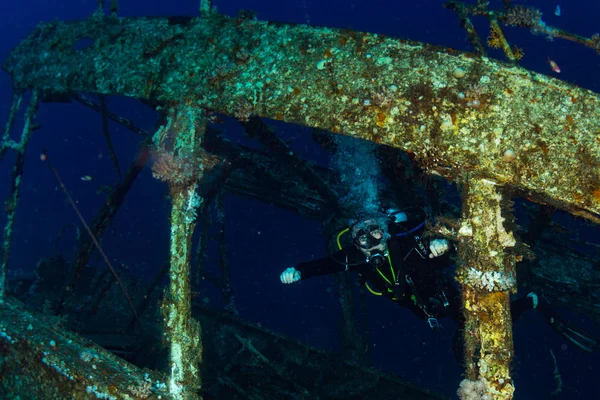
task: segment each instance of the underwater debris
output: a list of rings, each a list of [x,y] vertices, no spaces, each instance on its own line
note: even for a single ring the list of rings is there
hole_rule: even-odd
[[[39,158],[46,163],[58,182],[60,187],[63,191],[76,214],[89,235],[95,247],[102,256],[106,264],[111,271],[122,290],[123,293],[126,297],[131,308],[133,314],[137,319],[137,314],[135,306],[116,271],[89,226],[86,222],[72,198],[68,192],[62,180],[45,151]]]
[[[581,44],[594,50],[600,55],[600,47],[598,43],[599,34],[597,33],[588,38],[548,25],[542,18],[542,12],[538,9],[531,6],[515,5],[509,1],[505,3],[505,10],[488,10],[489,2],[479,2],[475,5],[453,0],[446,3],[444,6],[449,9],[455,11],[461,20],[461,27],[463,24],[471,43],[477,43],[481,42],[476,32],[470,23],[466,26],[463,21],[468,20],[469,15],[480,16],[484,16],[491,20],[496,19],[508,26],[521,27],[529,29],[533,35],[543,35],[550,39],[559,38]],[[475,45],[474,47],[479,54],[484,54],[481,50],[481,45]],[[557,5],[557,9],[560,14],[560,9]]]

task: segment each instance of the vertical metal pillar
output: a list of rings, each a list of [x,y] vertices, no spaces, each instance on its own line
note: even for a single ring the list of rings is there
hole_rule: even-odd
[[[10,188],[10,192],[5,201],[6,223],[4,227],[2,247],[0,257],[0,302],[1,304],[6,296],[6,288],[8,261],[16,211],[18,203],[27,146],[32,133],[35,128],[35,124],[34,120],[38,108],[39,100],[39,94],[37,90],[32,91],[29,104],[25,114],[25,120],[21,136],[20,142],[16,143],[9,139],[9,135],[16,112],[18,111],[21,100],[21,96],[16,94],[13,98],[13,102],[6,129],[3,135],[1,147],[1,155],[3,156],[8,148],[15,150],[17,154],[11,177]]]
[[[492,399],[509,399],[513,397],[514,388],[510,372],[510,365],[513,357],[512,322],[510,311],[510,291],[516,287],[515,265],[516,259],[515,254],[511,251],[515,244],[514,236],[505,227],[506,222],[502,213],[510,201],[504,200],[496,185],[492,182],[484,179],[471,179],[465,186],[463,194],[463,213],[461,227],[459,231],[459,253],[462,263],[456,277],[463,287],[462,299],[465,322],[464,336],[467,385],[475,385]]]
[[[200,398],[199,392],[201,387],[200,366],[202,359],[202,349],[200,324],[191,317],[191,274],[192,236],[196,223],[197,211],[204,200],[197,194],[198,182],[202,175],[203,168],[201,159],[200,144],[206,128],[206,118],[203,110],[184,105],[178,109],[170,111],[166,124],[159,129],[154,137],[154,142],[157,147],[153,169],[153,176],[168,183],[172,204],[170,219],[171,224],[169,285],[161,308],[164,316],[165,328],[165,335],[170,347],[169,391],[175,399],[191,399]]]

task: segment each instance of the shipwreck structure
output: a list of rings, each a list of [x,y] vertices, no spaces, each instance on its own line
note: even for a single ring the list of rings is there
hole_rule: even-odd
[[[572,279],[587,290],[579,310],[598,320],[600,292],[587,284],[598,279],[597,261],[572,250],[557,255],[541,236],[551,210],[560,209],[598,225],[600,221],[600,97],[595,93],[518,67],[481,56],[409,41],[354,31],[259,21],[243,13],[234,19],[217,13],[203,0],[198,17],[120,18],[112,1],[113,14],[105,15],[102,7],[87,20],[43,22],[9,54],[2,67],[12,77],[14,96],[0,152],[16,151],[10,195],[4,206],[7,213],[0,273],[0,343],[4,379],[0,385],[5,392],[27,385],[37,398],[202,398],[203,378],[215,376],[230,398],[258,399],[307,398],[368,398],[374,386],[379,394],[399,399],[440,398],[434,394],[349,361],[336,361],[321,352],[245,324],[231,315],[212,312],[192,304],[193,260],[192,235],[208,204],[226,191],[261,199],[316,218],[338,207],[334,179],[295,156],[258,117],[312,127],[319,131],[349,135],[405,152],[422,170],[460,184],[463,198],[461,216],[432,228],[458,244],[461,267],[456,277],[463,288],[467,379],[481,383],[491,398],[511,399],[514,391],[509,367],[513,356],[509,294],[516,289],[517,262],[529,256],[532,250],[515,236],[510,200],[515,194],[541,205],[528,234],[529,243],[539,243],[539,271],[525,268],[529,284],[568,304],[561,280]],[[144,146],[111,194],[89,231],[101,238],[148,156],[148,147],[156,156],[153,175],[167,183],[172,201],[170,263],[162,272],[171,278],[159,308],[165,324],[161,332],[168,350],[168,365],[161,371],[141,370],[65,329],[55,319],[36,317],[7,293],[6,269],[28,140],[36,129],[36,111],[42,101],[63,101],[77,100],[145,137]],[[140,130],[131,122],[108,111],[101,100],[97,105],[80,93],[132,97],[153,105],[163,115],[162,126],[152,135]],[[248,132],[273,150],[270,155],[224,141],[209,124],[216,113],[236,117]],[[82,235],[74,264],[66,269],[67,289],[54,298],[55,308],[69,310],[69,300],[96,241]],[[132,295],[135,315],[149,308],[154,287]],[[24,97],[29,99],[19,142],[9,136]],[[262,364],[261,379],[269,379],[269,388],[242,384],[254,378],[249,363]],[[452,2],[476,49],[480,48],[464,7]],[[230,267],[225,261],[219,286],[235,308],[227,273]],[[111,277],[96,277],[107,286],[89,306],[97,308],[112,284]],[[284,189],[275,194],[265,192],[265,181]],[[328,379],[318,370],[322,368],[342,375]],[[517,59],[510,47],[504,46],[510,61]],[[207,184],[207,176],[214,172],[219,176]],[[343,379],[352,385],[335,385]]]

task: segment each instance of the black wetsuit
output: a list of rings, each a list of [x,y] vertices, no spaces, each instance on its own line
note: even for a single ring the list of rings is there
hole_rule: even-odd
[[[300,264],[295,267],[301,274],[301,279],[306,279],[314,276],[346,271],[355,271],[359,273],[369,291],[377,295],[387,297],[400,305],[411,309],[417,316],[426,320],[432,328],[438,328],[438,318],[449,317],[458,323],[454,344],[454,350],[458,360],[462,360],[462,355],[464,319],[460,304],[460,293],[457,286],[449,275],[444,273],[444,268],[451,265],[449,257],[452,251],[438,257],[430,258],[430,239],[422,239],[426,214],[420,210],[415,212],[408,212],[408,220],[400,223],[389,223],[388,230],[391,236],[387,241],[389,257],[384,257],[383,263],[377,267],[367,261],[366,256],[351,242],[331,256]],[[537,307],[557,333],[580,348],[588,352],[595,351],[600,345],[600,341],[582,331],[576,330],[560,319],[547,301],[540,297]],[[514,323],[525,311],[535,308],[533,300],[530,296],[523,296],[511,302],[511,315]]]
[[[400,223],[389,223],[388,230],[391,236],[387,241],[389,257],[385,257],[382,265],[377,267],[368,262],[366,257],[354,244],[350,244],[331,256],[300,264],[295,267],[301,274],[301,280],[315,276],[345,271],[357,271],[363,279],[368,290],[374,294],[388,297],[402,306],[410,308],[416,315],[427,320],[446,316],[457,317],[460,308],[458,292],[443,272],[444,267],[450,265],[448,253],[438,257],[430,258],[429,239],[423,239],[422,234],[424,230],[425,214],[420,210],[408,214],[408,220]]]

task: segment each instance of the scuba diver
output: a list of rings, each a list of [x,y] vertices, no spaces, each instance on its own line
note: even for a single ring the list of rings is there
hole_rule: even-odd
[[[453,279],[443,272],[445,268],[451,266],[450,256],[454,251],[454,247],[446,238],[426,238],[424,234],[427,216],[423,208],[415,206],[401,210],[389,209],[380,214],[352,221],[349,227],[338,233],[335,239],[338,250],[329,256],[289,267],[280,274],[282,284],[290,284],[315,276],[347,271],[357,271],[369,293],[390,299],[403,307],[407,307],[426,322],[431,329],[438,331],[441,327],[439,319],[445,317],[453,318],[461,328],[465,325],[460,304],[460,292]],[[573,329],[557,316],[548,302],[533,292],[511,302],[511,314],[514,321],[526,311],[536,309],[542,312],[554,331],[584,351],[592,352],[598,345],[598,341],[586,333]],[[456,356],[461,355],[462,335],[456,334],[454,343]]]

